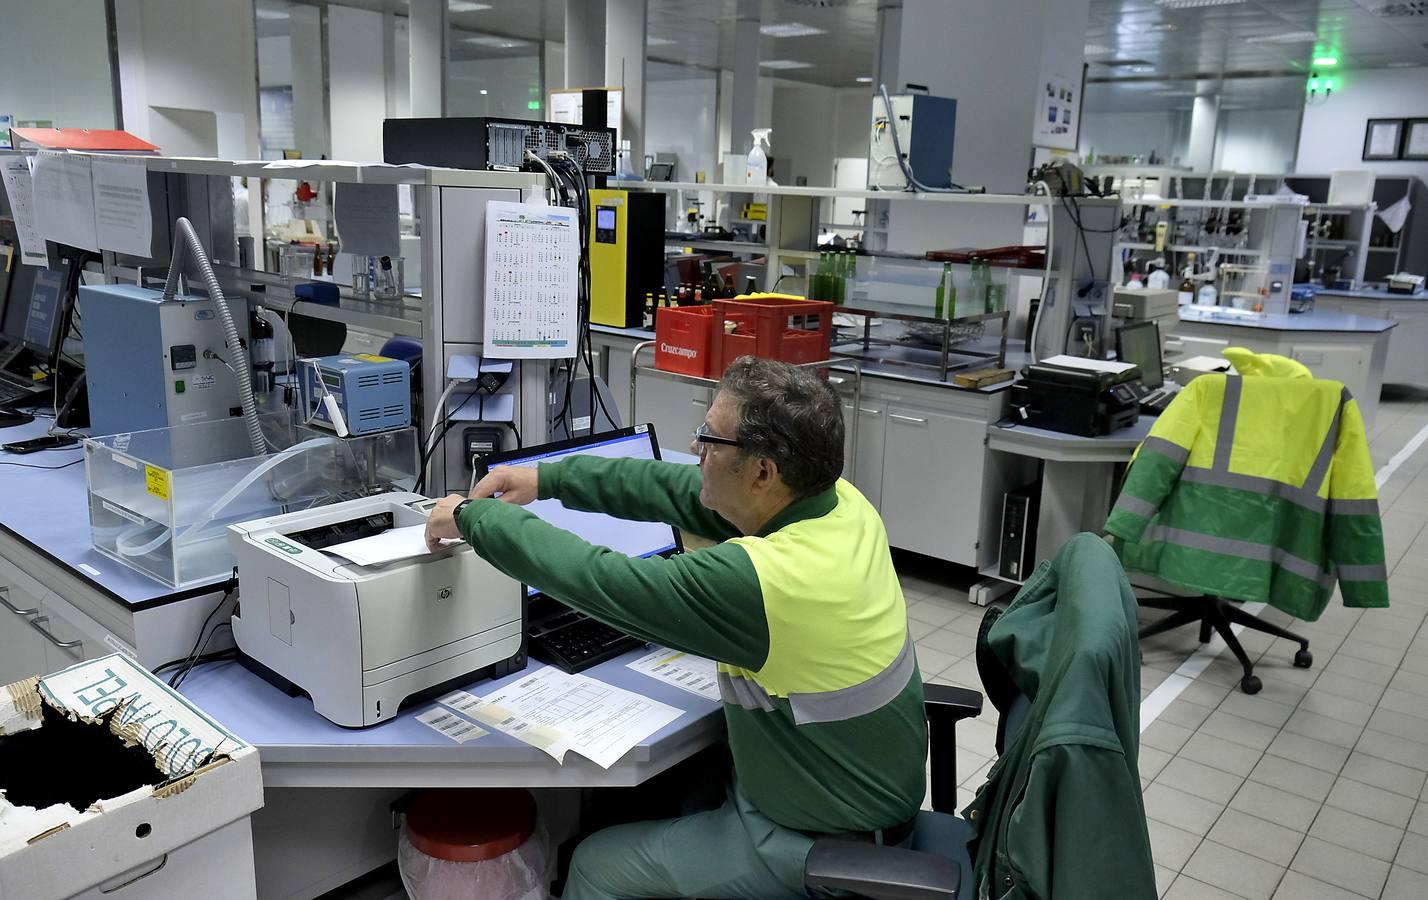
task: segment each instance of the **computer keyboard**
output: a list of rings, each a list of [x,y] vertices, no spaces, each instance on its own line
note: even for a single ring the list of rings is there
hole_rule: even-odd
[[[0,407],[9,405],[18,400],[28,400],[34,398],[34,393],[0,382]]]
[[[629,651],[644,646],[642,642],[596,620],[575,611],[567,611],[558,615],[530,623],[529,631],[529,653],[531,657],[555,666],[568,673],[578,673]]]
[[[1165,410],[1175,397],[1175,392],[1170,391],[1163,388],[1159,388],[1152,391],[1140,399],[1140,406],[1142,413],[1149,415],[1158,415]]]

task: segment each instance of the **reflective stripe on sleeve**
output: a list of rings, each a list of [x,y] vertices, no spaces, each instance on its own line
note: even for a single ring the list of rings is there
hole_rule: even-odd
[[[1213,468],[1220,471],[1228,471],[1236,428],[1242,390],[1242,379],[1237,376],[1227,376],[1225,380],[1224,393],[1213,461]]]
[[[1189,449],[1176,444],[1164,438],[1152,436],[1147,438],[1142,442],[1141,449],[1156,452],[1169,458],[1182,465],[1188,460]]]
[[[729,674],[721,669],[717,673],[717,682],[722,700],[727,703],[751,710],[773,711],[775,707],[770,696],[764,688],[756,682],[746,678]]]
[[[1335,566],[1335,572],[1340,580],[1346,582],[1387,582],[1388,574],[1385,564],[1347,564]]]
[[[1145,518],[1149,518],[1156,514],[1158,508],[1148,501],[1123,492],[1119,497],[1114,505],[1114,509]]]

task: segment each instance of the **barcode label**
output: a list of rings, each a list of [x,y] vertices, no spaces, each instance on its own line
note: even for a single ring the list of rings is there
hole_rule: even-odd
[[[488,732],[454,714],[436,707],[417,716],[418,721],[458,743],[464,743],[485,736]]]

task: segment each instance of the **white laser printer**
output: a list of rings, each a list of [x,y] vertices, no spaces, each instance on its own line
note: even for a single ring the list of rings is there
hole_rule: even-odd
[[[371,537],[398,527],[423,526],[435,501],[410,492],[393,492],[231,525],[227,537],[238,566],[240,606],[232,621],[234,638],[247,663],[271,681],[307,692],[317,712],[342,727],[368,726],[394,718],[404,698],[433,688],[485,676],[498,677],[524,667],[524,592],[518,582],[499,572],[464,543],[379,565],[360,566],[323,550],[356,539]]]

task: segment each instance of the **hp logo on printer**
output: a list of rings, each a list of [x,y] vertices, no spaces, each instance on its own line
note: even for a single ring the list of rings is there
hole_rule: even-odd
[[[452,595],[453,591],[453,587],[445,587],[439,590],[438,595],[438,600],[448,600]]]

